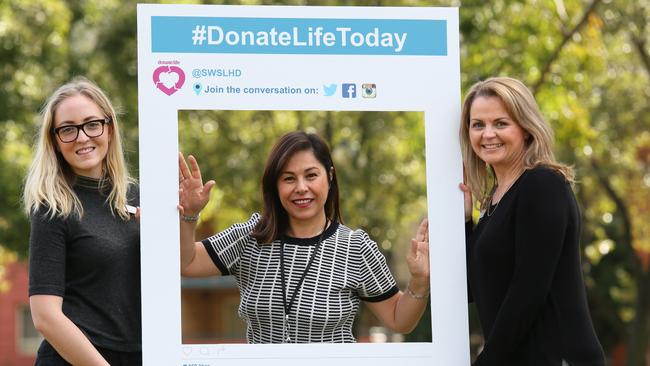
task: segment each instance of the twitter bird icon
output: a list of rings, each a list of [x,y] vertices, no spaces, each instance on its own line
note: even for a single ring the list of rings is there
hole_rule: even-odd
[[[337,84],[330,84],[328,85],[323,85],[323,89],[325,97],[326,96],[333,96],[335,93],[337,89]]]

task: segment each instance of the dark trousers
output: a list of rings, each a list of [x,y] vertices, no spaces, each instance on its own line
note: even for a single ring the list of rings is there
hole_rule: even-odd
[[[138,366],[142,365],[142,352],[123,352],[105,349],[106,348],[96,347],[99,352],[111,366]],[[41,344],[38,351],[35,366],[69,366],[71,364],[64,360],[48,342],[44,340]]]

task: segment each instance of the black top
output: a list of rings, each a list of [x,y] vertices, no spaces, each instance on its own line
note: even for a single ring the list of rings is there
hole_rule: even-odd
[[[498,205],[490,208],[491,217],[484,213],[472,233],[471,224],[467,225],[468,276],[471,294],[476,304],[486,342],[485,346],[474,365],[562,365],[563,359],[570,365],[605,365],[604,354],[591,322],[581,269],[579,239],[580,231],[580,214],[573,192],[562,176],[547,168],[539,167],[527,171],[513,184]]]
[[[140,250],[139,223],[132,214],[130,221],[125,221],[117,215],[113,215],[106,201],[107,187],[100,187],[100,181],[84,177],[78,177],[73,188],[83,206],[84,214],[80,221],[74,212],[66,218],[56,217],[49,220],[46,207],[31,215],[31,226],[29,266],[29,295],[54,295],[63,297],[62,312],[77,325],[94,345],[111,350],[129,352],[141,350],[140,262]],[[139,206],[139,192],[137,186],[131,185],[128,194],[128,203],[133,206]]]

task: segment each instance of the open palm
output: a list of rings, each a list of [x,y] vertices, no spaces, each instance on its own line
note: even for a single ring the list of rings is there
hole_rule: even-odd
[[[191,155],[188,156],[189,167],[181,153],[179,153],[179,170],[180,174],[179,181],[179,202],[178,209],[181,214],[191,216],[197,215],[205,206],[208,203],[211,189],[217,184],[213,180],[203,183],[199,166],[195,158]]]
[[[406,258],[409,271],[412,277],[421,278],[428,278],[430,273],[429,264],[429,248],[428,225],[428,221],[425,217],[421,223],[416,233],[416,237],[411,240],[411,245]]]

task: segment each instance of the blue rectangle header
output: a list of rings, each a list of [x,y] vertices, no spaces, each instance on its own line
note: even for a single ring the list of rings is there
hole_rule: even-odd
[[[447,56],[447,20],[377,19],[265,18],[151,16],[152,53],[231,53],[254,54],[309,54],[332,55],[400,55]]]

